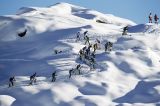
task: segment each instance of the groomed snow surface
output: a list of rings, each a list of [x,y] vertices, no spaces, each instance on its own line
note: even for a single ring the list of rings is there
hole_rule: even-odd
[[[81,7],[65,3],[56,3],[58,4],[46,8],[30,7],[24,7],[19,10],[16,15],[0,16],[0,106],[159,106],[160,104],[160,36],[160,26],[153,24],[141,24],[137,25],[132,21],[114,16],[109,14],[103,14],[99,12]],[[78,54],[79,50],[85,46],[83,38],[83,32],[88,31],[87,36],[89,36],[91,44],[95,43],[97,39],[101,41],[99,48],[96,52],[96,66],[94,70],[90,70],[89,63],[80,60]],[[73,75],[69,80],[69,70],[76,67],[77,64],[81,64],[81,75]],[[108,41],[113,42],[113,50],[109,53],[104,52],[104,44]],[[36,72],[37,72],[37,83],[29,86],[29,76]],[[15,76],[16,79],[15,86],[8,88],[8,81],[10,76]],[[128,35],[122,36],[121,34],[124,26],[129,25]],[[51,82],[51,75],[55,70],[57,73],[56,82]],[[26,35],[22,38],[17,35],[25,30],[27,29]],[[79,30],[81,38],[81,41],[76,41],[76,34]],[[55,50],[63,51],[55,55]]]

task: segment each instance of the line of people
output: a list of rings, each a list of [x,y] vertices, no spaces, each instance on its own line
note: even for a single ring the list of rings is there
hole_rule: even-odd
[[[154,20],[155,24],[158,24],[158,21],[159,19],[156,13],[154,16]],[[149,19],[149,23],[153,23],[153,22],[152,19],[153,21],[152,17],[152,13],[150,13],[148,17]]]
[[[29,85],[32,85],[36,83],[37,82],[37,78],[35,77],[37,77],[37,73],[35,72],[34,74],[30,76]],[[16,80],[15,76],[11,77],[9,79],[9,87],[11,87],[15,85]],[[57,77],[56,71],[52,73],[51,78],[52,76],[51,82],[55,82],[56,80],[56,75]]]
[[[96,42],[92,45],[91,43],[90,45],[89,38],[87,35],[88,31],[86,31],[84,32],[84,36],[85,44],[89,43],[88,44],[88,47],[86,46],[81,49],[80,48],[79,55],[80,60],[87,62],[85,61],[88,61],[89,62],[90,70],[93,69],[95,69],[95,63],[96,63],[95,59],[96,55],[95,55],[97,48],[98,50],[98,44],[99,46],[101,42],[97,39],[96,38]],[[81,64],[78,64],[76,67],[69,70],[69,77],[70,79],[72,75],[78,73],[78,75],[82,74],[81,71],[81,66],[82,68]],[[30,80],[29,85],[32,85],[36,83],[37,81],[37,73],[35,72],[34,74],[30,76]],[[112,49],[113,43],[111,42],[106,42],[105,46],[104,44],[105,50],[105,52],[113,50]],[[11,87],[15,85],[15,80],[16,82],[15,76],[11,77],[9,79],[9,87]],[[55,82],[56,80],[57,73],[56,71],[52,73],[51,78],[51,82]],[[78,40],[80,40],[79,37],[80,39],[80,34],[79,31],[77,36],[79,36]],[[91,49],[93,46],[93,51],[91,51]]]
[[[86,32],[88,33],[88,31],[86,31],[85,31],[83,35],[86,37],[87,36],[88,38],[87,40],[86,39],[83,40],[86,40],[85,45],[86,43],[87,42],[88,42],[88,47],[86,46],[79,50],[79,59],[85,62],[87,62],[85,61],[89,62],[89,65],[91,69],[94,69],[95,67],[95,62],[96,64],[95,58],[95,54],[97,49],[100,48],[99,46],[101,42],[97,39],[96,38],[96,42],[94,44],[90,44],[88,40],[89,40],[89,39],[90,38],[86,35]],[[113,43],[109,41],[107,42],[106,42],[104,46],[105,50],[105,52],[110,52],[112,50],[113,44]],[[78,35],[80,35],[80,32],[78,32]],[[93,48],[93,51],[91,51],[91,48]]]
[[[75,74],[76,74],[80,75],[81,73],[81,67],[82,67],[79,63],[74,70],[74,68],[73,67],[70,71],[69,69],[69,77],[70,79],[72,75]],[[36,84],[37,80],[36,76],[37,78],[37,73],[35,72],[34,74],[30,76],[30,80],[29,85],[31,85]],[[15,76],[11,77],[9,79],[9,87],[10,87],[14,86],[16,81]],[[56,71],[52,73],[51,78],[51,82],[55,82],[57,77],[57,72]]]

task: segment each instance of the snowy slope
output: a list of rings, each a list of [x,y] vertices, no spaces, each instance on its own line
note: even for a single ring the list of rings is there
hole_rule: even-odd
[[[157,34],[160,33],[160,29],[159,28],[160,26],[156,24],[148,23],[146,24],[141,24],[129,27],[129,30],[127,30],[131,33],[153,33]]]
[[[0,93],[0,106],[156,106],[160,105],[160,79],[159,81],[160,73],[159,69],[160,65],[159,61],[160,59],[160,50],[159,25],[149,24],[143,24],[137,25],[132,21],[114,16],[110,14],[103,14],[94,10],[89,9],[65,3],[58,3],[48,7],[41,8],[37,7],[24,7],[19,10],[16,15],[12,15],[0,16]],[[85,46],[83,38],[83,32],[88,31],[87,35],[88,35],[92,44],[96,43],[96,39],[101,40],[100,47],[96,52],[96,67],[94,70],[90,70],[89,63],[79,60],[78,52]],[[69,70],[76,67],[77,63],[82,65],[82,75],[73,75],[71,79],[69,79]],[[35,72],[38,74],[37,83],[32,86],[29,86],[29,76]],[[104,45],[108,41],[113,42],[113,51],[109,53],[104,53]],[[16,82],[14,87],[8,88],[8,80],[10,76],[16,76]],[[131,36],[121,36],[122,28],[127,25],[129,25],[129,31]],[[57,80],[53,84],[51,81],[51,75],[55,70],[57,73]],[[23,37],[19,37],[18,33],[22,32],[27,28],[27,34]],[[76,42],[76,33],[79,31],[81,35],[81,40]],[[60,53],[55,55],[55,50],[63,51]],[[95,22],[100,19],[103,23]]]

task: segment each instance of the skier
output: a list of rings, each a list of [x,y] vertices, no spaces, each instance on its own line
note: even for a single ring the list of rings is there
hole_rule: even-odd
[[[81,59],[82,61],[83,51],[81,48],[79,52],[80,57],[80,61]]]
[[[158,21],[159,19],[156,13],[154,17],[155,24],[158,24]]]
[[[98,45],[96,42],[93,46],[94,52],[95,53],[96,49],[97,51]]]
[[[108,49],[108,42],[106,42],[105,45],[105,53]]]
[[[87,35],[85,38],[86,42],[85,40],[85,46],[87,42],[90,46],[89,37]]]
[[[90,55],[90,51],[92,50],[90,50],[92,46],[90,44],[86,50],[86,54],[89,55]]]
[[[76,69],[79,73],[79,76],[81,74],[80,69],[81,65],[79,63],[76,67]]]
[[[34,81],[35,84],[36,82],[36,72],[31,76],[30,77],[30,85],[32,85]]]
[[[74,69],[73,68],[69,70],[69,77],[70,79],[72,74],[74,70]]]
[[[127,35],[128,27],[129,26],[127,26],[123,28],[123,32],[122,35]]]
[[[113,43],[109,42],[108,41],[105,45],[105,53],[107,51],[111,51],[112,49]]]
[[[148,17],[149,19],[149,23],[152,23],[152,13],[150,13]]]
[[[10,77],[9,80],[9,87],[15,86],[14,85],[14,81],[16,81],[14,76],[12,77]]]
[[[57,74],[56,76],[56,71],[52,73],[52,82],[55,82],[56,78]]]
[[[109,48],[108,48],[110,52],[112,50],[113,44],[112,42],[109,42]]]
[[[85,54],[88,55],[90,54],[90,48],[87,48]]]

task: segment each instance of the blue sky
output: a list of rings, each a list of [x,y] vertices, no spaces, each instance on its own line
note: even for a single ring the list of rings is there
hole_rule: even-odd
[[[130,19],[135,22],[138,23],[143,23],[148,22],[148,20],[147,18],[150,11],[154,14],[153,15],[156,13],[160,18],[160,0],[0,0],[0,15],[4,15],[15,14],[17,10],[21,7],[28,6],[34,6],[43,7],[47,6],[52,5],[58,2],[65,2],[81,6],[99,11],[99,12],[112,14],[120,17]]]

